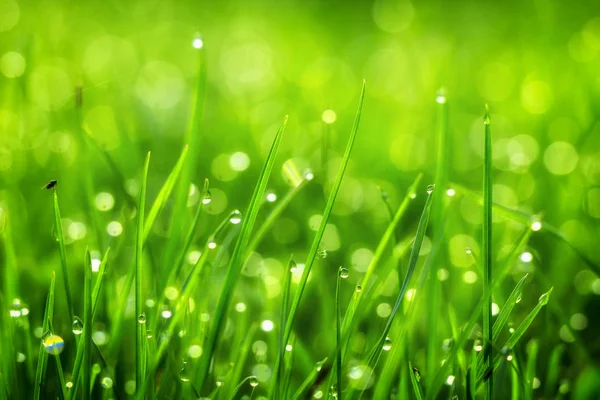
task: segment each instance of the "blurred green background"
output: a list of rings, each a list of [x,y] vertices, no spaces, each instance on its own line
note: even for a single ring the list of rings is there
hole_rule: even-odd
[[[474,260],[464,252],[467,247],[479,254],[481,207],[457,185],[480,192],[482,175],[484,103],[491,108],[494,161],[494,200],[507,207],[538,216],[559,228],[573,245],[594,262],[600,264],[600,126],[598,122],[600,79],[600,3],[596,1],[407,1],[403,0],[339,1],[64,1],[0,0],[0,213],[9,213],[18,261],[15,292],[31,307],[32,321],[40,321],[51,269],[59,269],[58,249],[54,241],[51,195],[39,188],[51,179],[57,179],[73,281],[78,282],[84,249],[89,245],[97,252],[116,247],[103,318],[108,320],[119,280],[131,266],[135,231],[129,200],[101,151],[105,151],[119,168],[130,196],[136,196],[145,152],[153,151],[149,179],[149,201],[153,200],[183,148],[198,70],[205,68],[204,115],[197,134],[201,157],[195,160],[188,206],[197,204],[204,177],[211,181],[213,199],[197,235],[204,240],[230,210],[246,208],[268,148],[284,114],[291,115],[268,192],[280,197],[295,183],[285,167],[311,168],[316,177],[286,210],[247,267],[238,297],[251,304],[252,319],[277,318],[283,266],[291,252],[300,263],[308,250],[352,124],[362,78],[368,84],[357,142],[321,247],[328,253],[313,269],[313,277],[323,278],[309,290],[326,304],[333,294],[335,272],[340,264],[349,267],[354,284],[359,281],[389,220],[379,187],[386,191],[394,208],[400,203],[410,182],[421,171],[427,184],[433,182],[436,158],[435,128],[440,101],[449,106],[449,179],[457,194],[447,198],[449,215],[441,266],[447,273],[445,295],[465,320],[481,293]],[[546,310],[531,327],[548,348],[574,341],[562,328],[567,320],[585,343],[589,359],[575,354],[563,363],[562,378],[574,380],[600,359],[599,329],[600,281],[585,262],[563,243],[545,235],[534,235],[529,250],[534,260],[525,257],[516,265],[513,286],[524,271],[542,271],[554,287],[553,301],[562,304],[565,320]],[[317,310],[303,310],[304,337],[323,334],[323,341],[309,342],[316,360],[333,343],[328,330],[333,310]],[[522,231],[523,226],[495,216],[494,251],[501,256]],[[160,253],[166,240],[171,202],[156,223],[149,253]],[[516,309],[524,316],[547,286],[535,279],[527,299]],[[412,236],[421,205],[412,208],[398,235]],[[392,273],[387,294],[380,301],[389,308],[397,291],[398,277]],[[82,188],[91,183],[97,210],[89,210]],[[78,121],[97,148],[85,152]],[[218,269],[208,291],[216,295],[224,270]],[[373,310],[374,326],[382,326],[387,310]],[[427,237],[421,254],[426,257],[432,245]],[[439,337],[449,336],[449,327],[440,326]],[[318,305],[320,301],[307,297],[303,302]]]

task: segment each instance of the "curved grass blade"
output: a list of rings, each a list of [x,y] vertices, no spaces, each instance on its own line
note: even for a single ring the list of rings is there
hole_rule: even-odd
[[[91,256],[88,248],[86,252],[84,271],[84,315],[83,338],[84,347],[83,348],[83,358],[82,362],[83,376],[83,394],[82,398],[89,399],[91,395],[91,361],[92,327],[92,308],[91,271]]]
[[[232,399],[236,399],[238,395],[238,394],[244,385],[245,384],[250,381],[250,380],[256,378],[253,376],[249,376],[245,378],[233,389],[232,394],[229,398]]]
[[[507,322],[510,314],[514,308],[518,300],[521,296],[523,292],[524,286],[530,274],[525,274],[518,283],[513,290],[506,301],[494,323],[493,328],[492,343],[495,343]]]
[[[43,381],[47,365],[48,354],[45,350],[44,344],[42,340],[38,353],[38,361],[36,373],[34,392],[34,399],[39,400],[40,398]],[[55,291],[55,272],[52,271],[50,287],[49,293],[47,298],[45,311],[44,313],[43,332],[49,332],[49,321],[53,320]]]
[[[487,300],[483,307],[483,328],[484,346],[483,350],[484,364],[486,368],[490,367],[493,359],[492,332],[492,253],[491,249],[492,239],[492,150],[489,109],[486,104],[486,113],[484,119],[485,132],[484,155],[483,190],[483,216],[482,239],[483,279],[483,290],[484,296]],[[493,391],[493,372],[485,382],[485,399],[491,400]]]
[[[147,179],[150,160],[150,152],[148,152],[146,158],[142,178],[138,206],[136,241],[135,246],[136,250],[135,255],[135,304],[136,316],[141,315],[143,311],[143,300],[142,296],[143,278],[143,258],[145,203]],[[145,352],[143,352],[143,346],[146,335],[143,324],[138,323],[135,317],[136,340],[135,345],[136,375],[136,388],[142,388],[145,375]]]
[[[345,353],[345,349],[350,335],[354,330],[360,318],[360,312],[359,307],[363,298],[369,298],[364,294],[373,291],[371,279],[375,271],[377,266],[390,242],[394,235],[395,230],[401,218],[405,213],[409,205],[418,185],[422,179],[422,174],[418,174],[414,181],[408,190],[406,195],[379,242],[373,257],[370,262],[362,282],[362,290],[356,293],[357,298],[350,305],[345,315],[342,327],[342,352]]]
[[[58,199],[56,185],[53,190],[53,204],[55,220],[55,225],[57,237],[59,243],[60,257],[66,300],[69,313],[70,321],[74,321],[74,314],[71,293],[70,284],[69,286],[68,270],[64,237],[62,229],[61,217]]]
[[[541,295],[538,304],[534,308],[527,316],[506,342],[503,347],[504,348],[512,349],[524,334],[540,311],[548,302],[553,289],[552,287],[549,291]],[[485,369],[479,373],[477,382],[478,386],[488,377],[491,371],[489,369]],[[494,370],[498,367],[502,359],[502,355],[498,354],[494,359],[493,366]]]
[[[327,358],[324,359],[316,363],[315,368],[311,371],[307,377],[291,398],[293,400],[304,398],[305,394],[317,381],[320,375],[322,376],[324,371],[331,366],[327,364]]]
[[[243,220],[241,230],[233,252],[225,279],[224,285],[215,310],[213,321],[203,347],[205,354],[202,356],[198,373],[197,384],[201,387],[207,375],[212,357],[217,345],[217,339],[221,332],[226,315],[242,268],[245,260],[246,251],[255,223],[268,180],[274,165],[276,156],[287,121],[287,115],[283,121],[276,135],[260,175],[248,208],[247,214]]]
[[[186,145],[183,150],[173,169],[164,183],[157,196],[145,220],[143,234],[143,243],[145,243],[149,235],[155,220],[158,215],[162,210],[171,194],[185,162],[188,150],[188,146]]]
[[[409,362],[409,369],[408,369],[413,390],[415,396],[417,400],[423,400],[424,396],[419,382],[420,380],[420,375],[418,371],[413,367],[411,362]]]
[[[407,272],[403,282],[399,293],[391,313],[387,321],[381,336],[376,343],[369,357],[368,365],[373,369],[377,363],[381,354],[384,342],[388,335],[392,325],[394,318],[398,311],[406,293],[409,284],[417,264],[417,262],[426,231],[429,219],[433,196],[433,188],[430,186],[427,191],[428,195],[423,211],[420,218],[414,242],[409,259]]]
[[[284,342],[288,341],[291,334],[296,313],[299,307],[303,292],[306,286],[310,272],[316,256],[327,223],[332,210],[350,157],[357,133],[363,106],[365,90],[365,82],[363,81],[358,107],[353,126],[339,170],[335,180],[329,197],[318,229],[308,255],[300,282],[296,290],[284,331]]]

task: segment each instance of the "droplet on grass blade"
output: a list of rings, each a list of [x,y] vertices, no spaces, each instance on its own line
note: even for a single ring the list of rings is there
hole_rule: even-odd
[[[138,323],[143,324],[145,324],[147,319],[146,320],[146,315],[143,311],[138,317]]]
[[[210,190],[205,190],[207,191],[203,194],[202,203],[205,205],[210,204],[212,199],[212,194]]]
[[[102,379],[101,384],[103,388],[108,389],[112,388],[113,384],[113,380],[109,377],[105,377],[103,378]]]
[[[362,287],[360,283],[357,283],[355,290],[358,294],[359,293],[362,291]]]
[[[434,193],[433,192],[435,188],[435,185],[433,184],[431,184],[427,186],[426,190],[428,194]]]
[[[329,391],[329,396],[333,398],[337,398],[338,397],[338,393],[337,388],[335,385],[331,385]]]
[[[231,213],[229,221],[233,224],[238,224],[241,222],[242,218],[241,212],[239,210],[235,210]]]
[[[72,325],[72,331],[75,335],[79,335],[82,333],[83,329],[83,323],[81,319],[77,316],[75,316]]]
[[[383,344],[382,349],[385,351],[389,351],[392,347],[392,340],[388,337],[386,337]]]
[[[249,378],[249,382],[250,386],[255,387],[257,387],[259,384],[258,378],[255,376],[250,376]]]
[[[189,382],[190,380],[189,374],[187,370],[187,362],[185,362],[184,361],[183,366],[180,372],[180,380],[183,382]]]
[[[64,349],[64,341],[61,336],[55,335],[51,333],[46,333],[42,339],[43,346],[46,352],[53,355],[59,355]]]
[[[146,335],[148,339],[152,338],[153,336],[153,334],[151,330],[149,328],[146,332]]]
[[[344,279],[348,278],[349,274],[349,273],[348,269],[344,268],[345,267],[340,267],[339,270],[339,274],[340,278]]]

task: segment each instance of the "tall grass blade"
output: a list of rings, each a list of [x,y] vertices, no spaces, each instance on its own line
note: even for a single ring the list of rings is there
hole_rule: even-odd
[[[144,224],[143,239],[143,243],[145,243],[150,233],[155,220],[166,204],[171,194],[185,162],[188,151],[188,147],[186,144],[176,164],[161,188],[147,216]]]
[[[342,363],[341,340],[341,324],[340,287],[342,278],[343,268],[344,267],[340,267],[337,275],[336,284],[335,306],[336,326],[336,362],[335,366],[336,376],[336,386],[338,393],[338,399],[342,400]]]
[[[483,307],[483,330],[484,344],[483,348],[484,366],[489,369],[493,360],[492,331],[492,254],[491,250],[492,236],[492,151],[489,110],[486,104],[486,113],[484,117],[485,134],[484,155],[483,190],[483,216],[482,239],[483,281],[483,290],[484,296],[487,300]],[[493,370],[492,373],[486,381],[485,386],[485,399],[491,400],[493,391]]]
[[[88,248],[86,252],[84,270],[84,303],[83,340],[84,344],[82,360],[83,378],[83,383],[82,387],[83,391],[83,399],[89,399],[91,395],[91,359],[92,337],[92,315],[93,311],[91,281],[91,256]]]
[[[522,296],[524,285],[528,279],[529,274],[525,274],[518,283],[513,290],[509,296],[496,319],[493,326],[492,343],[496,343],[496,342],[504,327],[508,321],[508,319],[518,300]]]
[[[145,203],[147,179],[150,159],[150,152],[148,152],[145,163],[142,178],[138,204],[137,225],[135,249],[135,304],[136,316],[142,315],[143,310],[143,299],[142,295],[143,281],[143,258]],[[145,374],[145,353],[143,349],[145,338],[144,324],[137,323],[137,316],[134,320],[136,332],[135,350],[136,370],[136,388],[142,388]]]
[[[62,227],[61,217],[56,186],[55,185],[53,192],[53,206],[54,210],[56,234],[59,245],[61,265],[66,299],[70,319],[71,323],[74,319],[74,314],[70,287],[69,283],[68,270],[64,237]]]
[[[319,376],[323,376],[323,371],[330,366],[327,363],[327,358],[326,358],[316,363],[316,365],[303,382],[291,398],[293,400],[295,400],[308,397],[307,392],[311,387],[313,387],[319,378]]]
[[[535,376],[537,356],[538,351],[539,347],[537,340],[533,339],[528,343],[527,348],[527,354],[526,373],[524,381],[525,386],[524,389],[524,400],[533,400],[533,383]]]
[[[548,302],[553,289],[552,287],[549,291],[541,295],[537,305],[534,308],[527,316],[509,338],[503,347],[511,350],[528,329],[537,315]],[[478,379],[478,386],[492,373],[491,368],[485,369],[479,372]],[[494,369],[498,367],[502,359],[502,355],[500,354],[495,357],[492,365]]]
[[[41,341],[38,353],[38,361],[36,373],[34,392],[34,399],[39,400],[41,395],[41,391],[46,370],[48,354],[45,349],[43,341]],[[49,321],[53,320],[55,291],[55,272],[52,271],[49,293],[47,297],[46,305],[44,313],[43,328],[43,332],[45,333],[49,331]]]
[[[276,156],[288,118],[286,115],[276,135],[260,175],[252,197],[246,214],[243,220],[241,230],[230,261],[224,285],[215,310],[213,321],[203,347],[205,351],[201,360],[198,375],[198,385],[201,387],[208,373],[209,366],[217,345],[217,339],[221,332],[234,291],[245,260],[246,250],[251,236],[270,175],[274,165]]]
[[[357,134],[361,116],[364,99],[365,89],[365,83],[363,83],[356,115],[351,133],[347,143],[346,149],[329,197],[319,226],[308,255],[302,275],[294,296],[284,331],[284,342],[287,342],[291,334],[296,314],[304,291],[306,286],[311,269],[318,251],[320,243],[322,238],[343,178]]]

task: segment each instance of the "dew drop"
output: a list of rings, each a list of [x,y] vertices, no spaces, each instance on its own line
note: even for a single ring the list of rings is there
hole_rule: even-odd
[[[490,116],[489,111],[489,107],[486,103],[486,112],[484,116],[484,125],[489,125],[490,123]]]
[[[522,298],[521,297],[520,295],[516,300],[515,302],[516,304],[520,303]]]
[[[465,249],[465,253],[469,255],[473,254],[472,253],[472,249],[468,247]]]
[[[388,337],[386,337],[383,344],[382,349],[385,351],[389,351],[391,349],[392,345],[392,340]]]
[[[349,273],[348,269],[344,268],[345,267],[340,267],[339,270],[339,274],[340,278],[344,279],[348,278],[349,274]]]
[[[477,352],[479,352],[483,350],[483,349],[482,341],[479,339],[476,340],[475,340],[473,349]]]
[[[104,377],[101,382],[102,387],[106,389],[108,389],[112,388],[113,384],[113,380],[109,377]]]
[[[215,249],[217,246],[217,244],[214,238],[215,237],[211,237],[208,242],[207,245],[208,248],[211,249]]]
[[[143,311],[138,317],[138,323],[143,324],[145,324],[147,319],[146,316],[146,315]]]
[[[358,294],[359,293],[362,291],[362,287],[360,283],[357,283],[355,290]]]
[[[82,333],[83,329],[83,323],[81,319],[79,317],[75,316],[72,325],[72,331],[75,335],[79,335]]]
[[[323,259],[327,257],[327,250],[325,249],[319,249],[317,253],[317,257]]]
[[[22,310],[21,312],[22,307],[20,299],[16,298],[17,299],[14,299],[11,307],[9,313],[12,318],[19,318],[22,314]]]
[[[234,210],[230,216],[230,222],[233,224],[238,224],[241,222],[242,218],[242,216],[239,210]]]
[[[447,101],[445,88],[444,90],[443,88],[439,90],[438,91],[436,94],[436,102],[439,104],[445,104]]]
[[[63,351],[64,347],[64,341],[61,337],[57,335],[53,335],[52,333],[48,333],[44,335],[42,341],[43,345],[46,352],[53,355],[58,355]]]
[[[259,384],[258,378],[256,376],[252,376],[249,378],[249,382],[250,386],[255,387],[257,387]]]
[[[210,204],[212,199],[212,194],[210,190],[208,190],[203,194],[202,203],[205,205]]]
[[[153,334],[151,330],[149,328],[146,332],[147,338],[149,339],[153,337]]]
[[[187,370],[187,363],[185,362],[184,361],[183,366],[180,372],[180,380],[183,382],[189,382],[190,380],[189,374]]]
[[[427,186],[426,190],[428,194],[430,194],[434,191],[435,185],[433,184],[431,184]]]

